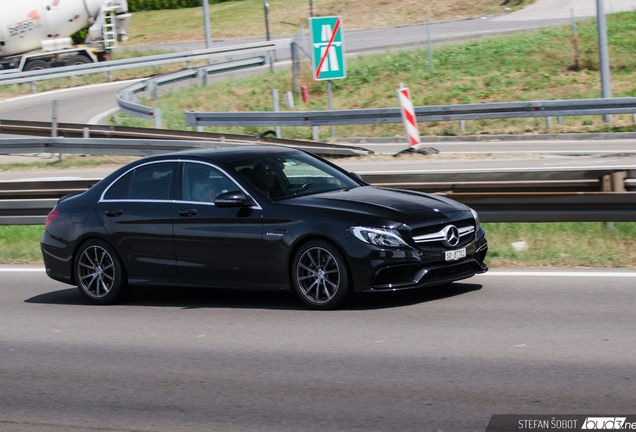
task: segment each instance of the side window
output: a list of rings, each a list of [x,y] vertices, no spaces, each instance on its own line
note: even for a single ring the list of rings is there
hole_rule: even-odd
[[[115,182],[108,190],[104,197],[105,200],[123,200],[129,198],[130,188],[133,176],[134,169],[128,173]]]
[[[170,189],[174,173],[176,172],[177,163],[170,162],[168,163],[155,163],[146,165],[135,169],[131,187],[130,198],[141,200],[166,200],[170,199]]]
[[[183,181],[183,198],[185,201],[202,202],[213,202],[217,195],[227,192],[239,190],[236,184],[222,172],[215,168],[207,165],[195,163],[186,162],[184,166]]]

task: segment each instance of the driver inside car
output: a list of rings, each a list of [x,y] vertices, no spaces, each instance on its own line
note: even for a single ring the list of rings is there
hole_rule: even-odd
[[[195,201],[202,202],[213,202],[217,194],[215,185],[211,178],[206,178],[208,179],[196,180],[193,185],[192,195]]]

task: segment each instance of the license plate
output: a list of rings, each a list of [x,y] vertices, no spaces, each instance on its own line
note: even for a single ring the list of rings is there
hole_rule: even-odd
[[[444,252],[444,260],[447,261],[453,261],[461,259],[466,257],[466,248],[462,248],[462,249],[447,251]]]

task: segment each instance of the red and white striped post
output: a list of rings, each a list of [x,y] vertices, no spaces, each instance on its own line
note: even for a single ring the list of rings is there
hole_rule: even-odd
[[[403,121],[408,141],[411,147],[421,143],[419,131],[410,92],[408,88],[400,88],[397,93],[400,104]]]

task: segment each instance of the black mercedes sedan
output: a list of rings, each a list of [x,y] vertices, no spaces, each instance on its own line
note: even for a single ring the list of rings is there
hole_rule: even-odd
[[[304,151],[278,146],[235,146],[185,152],[145,158],[122,167],[85,192],[62,197],[48,216],[41,246],[47,274],[53,279],[77,286],[84,297],[94,304],[108,304],[123,300],[135,286],[156,285],[283,289],[293,289],[304,303],[313,309],[331,309],[341,306],[356,293],[409,289],[454,282],[488,270],[484,262],[488,244],[476,212],[464,205],[444,197],[411,191],[376,188],[330,162]]]

